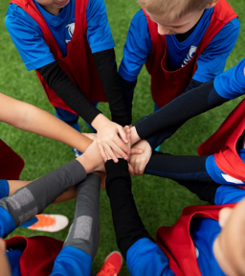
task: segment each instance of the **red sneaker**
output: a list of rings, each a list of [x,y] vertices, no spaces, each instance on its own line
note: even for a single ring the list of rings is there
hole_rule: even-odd
[[[97,274],[96,276],[117,276],[119,273],[120,272],[123,261],[122,255],[119,252],[115,251],[108,255],[101,269]]]

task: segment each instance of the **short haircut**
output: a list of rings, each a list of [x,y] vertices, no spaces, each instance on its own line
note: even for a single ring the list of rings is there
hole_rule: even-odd
[[[216,2],[219,0],[138,0],[139,4],[145,9],[151,13],[154,14],[166,16],[167,20],[175,20],[181,18],[182,16],[195,11],[200,11],[206,8],[207,5],[214,2]]]

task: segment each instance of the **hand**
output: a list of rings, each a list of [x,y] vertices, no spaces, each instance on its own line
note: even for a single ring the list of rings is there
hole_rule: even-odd
[[[133,146],[131,150],[131,154],[129,162],[133,168],[136,175],[142,175],[144,172],[146,166],[152,154],[152,150],[150,145],[149,144],[146,140],[141,140]],[[144,152],[140,154],[136,153],[135,148],[140,149]]]
[[[123,127],[111,121],[101,114],[100,114],[93,120],[92,124],[96,129],[98,133],[97,134],[97,138],[100,151],[101,154],[105,162],[107,161],[109,156],[117,164],[118,160],[117,156],[123,158],[127,160],[128,156],[130,152],[127,146],[128,141],[126,135],[126,133]]]
[[[82,165],[87,173],[91,173],[95,171],[105,171],[103,158],[102,157],[99,150],[97,139],[95,139],[92,143],[81,156],[80,155],[77,159]]]
[[[97,134],[95,133],[83,133],[81,134],[92,140],[93,141],[97,138]]]

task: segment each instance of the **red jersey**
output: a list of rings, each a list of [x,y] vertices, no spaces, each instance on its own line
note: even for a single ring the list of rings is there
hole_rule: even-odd
[[[89,102],[107,102],[106,96],[100,79],[98,74],[93,56],[87,40],[87,28],[86,11],[88,0],[79,1],[79,0],[75,1],[75,25],[76,27],[72,39],[67,46],[67,55],[65,58],[59,48],[57,43],[43,17],[36,7],[32,0],[11,0],[11,2],[19,6],[25,11],[37,22],[41,29],[46,43],[49,47],[51,52],[61,68],[73,82],[75,86],[79,88],[85,96]],[[38,77],[43,86],[49,100],[53,106],[69,111],[76,114],[63,100],[59,98],[56,94],[47,84],[43,77],[36,71]]]
[[[0,161],[0,179],[13,180],[18,180],[22,170],[24,167],[24,162],[22,158],[17,154],[6,144],[0,139],[0,152],[1,156]]]
[[[210,155],[214,154],[215,162],[220,169],[225,173],[235,178],[240,180],[245,181],[245,164],[238,154],[237,149],[237,144],[238,140],[244,132],[245,128],[245,100],[243,100],[231,113],[216,132],[205,142],[199,146],[198,151],[199,155]]]
[[[216,205],[208,206],[204,205],[200,206],[194,206],[188,207],[183,210],[182,215],[179,219],[174,226],[170,227],[165,226],[158,228],[156,239],[157,243],[166,255],[169,261],[169,266],[176,276],[201,276],[196,256],[195,250],[195,246],[192,240],[190,233],[190,227],[191,221],[193,217],[205,218],[209,218],[218,221],[219,217],[219,212],[222,208],[227,207],[233,208],[236,204],[229,204],[225,205]]]
[[[22,276],[46,276],[51,274],[55,260],[62,248],[63,242],[57,240],[51,237],[39,236],[29,238],[18,236],[16,236],[6,240],[6,248],[10,247],[9,248],[17,246],[17,245],[24,248],[24,250],[20,258],[19,262],[20,268],[20,272]]]
[[[209,26],[206,31],[204,36],[199,44],[195,53],[191,60],[183,67],[175,71],[168,71],[167,42],[165,36],[158,35],[157,24],[151,20],[145,11],[147,19],[149,31],[151,39],[151,55],[146,63],[146,67],[151,77],[151,91],[154,102],[156,103],[158,107],[162,107],[184,92],[188,86],[197,68],[197,60],[207,47],[215,36],[224,26],[237,16],[231,6],[224,0],[219,0],[214,9]]]

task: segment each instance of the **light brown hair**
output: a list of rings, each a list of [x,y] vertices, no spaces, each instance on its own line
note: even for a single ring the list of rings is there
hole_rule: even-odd
[[[199,11],[203,10],[208,6],[206,5],[211,4],[215,2],[218,2],[218,0],[138,0],[139,4],[145,9],[149,12],[153,14],[165,16],[169,20],[175,20],[181,18],[182,16],[195,11]]]

